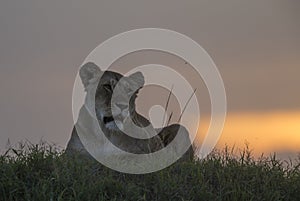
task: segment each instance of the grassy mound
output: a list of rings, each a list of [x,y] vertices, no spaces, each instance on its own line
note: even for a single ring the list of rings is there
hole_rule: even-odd
[[[273,156],[254,160],[249,151],[244,150],[237,157],[226,149],[221,152],[214,152],[203,161],[176,163],[160,172],[142,175],[129,175],[116,172],[92,161],[81,159],[77,156],[70,157],[63,154],[52,146],[43,144],[39,145],[28,145],[10,149],[0,157],[0,200],[36,200],[40,201],[47,200],[150,200],[263,200],[300,200],[300,162],[292,166],[278,160]]]

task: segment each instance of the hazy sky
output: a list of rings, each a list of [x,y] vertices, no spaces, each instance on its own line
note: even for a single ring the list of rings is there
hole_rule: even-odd
[[[119,33],[138,28],[154,27],[169,29],[185,34],[200,44],[211,56],[219,69],[225,84],[227,95],[229,112],[242,112],[295,111],[300,110],[300,59],[300,0],[287,0],[243,1],[239,0],[217,1],[202,1],[158,0],[146,1],[134,0],[104,1],[54,0],[50,1],[36,0],[20,1],[12,0],[0,2],[0,90],[1,94],[0,105],[0,149],[4,148],[8,137],[13,143],[25,138],[35,142],[41,138],[52,141],[64,146],[69,138],[72,127],[71,95],[74,81],[78,68],[90,51],[105,40]]]

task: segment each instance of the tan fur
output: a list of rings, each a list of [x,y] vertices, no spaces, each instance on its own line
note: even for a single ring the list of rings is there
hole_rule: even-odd
[[[95,97],[95,111],[100,127],[105,135],[109,140],[113,144],[124,151],[139,154],[156,152],[169,144],[175,137],[178,132],[185,144],[186,142],[190,143],[188,132],[185,128],[178,124],[169,126],[158,130],[160,131],[158,135],[148,138],[149,133],[143,129],[139,130],[138,135],[148,139],[138,139],[127,135],[117,127],[117,125],[124,126],[124,131],[128,127],[126,123],[128,119],[132,119],[133,123],[131,124],[142,128],[146,126],[149,131],[155,130],[149,121],[144,117],[136,112],[135,107],[135,101],[139,89],[143,87],[144,83],[144,79],[142,74],[138,72],[126,77],[124,77],[118,73],[109,71],[101,72],[99,68],[93,63],[87,63],[80,69],[80,76],[87,93],[86,103],[87,102],[94,97],[88,97],[90,88],[93,84],[98,83]],[[80,140],[74,125],[71,138],[68,143],[66,151],[68,153],[79,152],[85,155],[89,155]],[[191,145],[189,149],[183,158],[193,158],[194,153]],[[112,100],[112,94],[117,94]],[[114,120],[111,119],[115,112]],[[135,133],[135,130],[130,131]]]

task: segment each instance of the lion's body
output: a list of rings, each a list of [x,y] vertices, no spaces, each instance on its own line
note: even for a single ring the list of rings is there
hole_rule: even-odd
[[[176,134],[180,135],[182,140],[190,143],[189,135],[186,129],[178,124],[169,126],[161,129],[158,135],[151,135],[155,130],[150,122],[144,117],[136,112],[135,107],[135,101],[139,89],[143,87],[144,83],[144,79],[141,73],[137,73],[133,74],[128,77],[124,77],[118,73],[109,71],[101,72],[99,68],[93,63],[87,63],[81,68],[80,75],[83,83],[87,92],[86,101],[86,106],[91,102],[95,105],[94,109],[99,126],[109,141],[121,150],[132,153],[139,154],[153,153],[167,146],[175,138]],[[77,132],[78,127],[83,126],[78,122],[73,129],[71,138],[68,143],[66,151],[68,153],[80,152],[82,155],[91,156],[86,150]],[[192,158],[194,154],[192,146],[190,147],[184,157]],[[97,87],[95,93],[89,93],[89,91],[93,85]],[[143,139],[140,139],[133,137],[135,135]],[[130,136],[129,137],[128,133],[135,134]],[[94,98],[94,102],[90,100]],[[78,121],[80,120],[80,113]]]

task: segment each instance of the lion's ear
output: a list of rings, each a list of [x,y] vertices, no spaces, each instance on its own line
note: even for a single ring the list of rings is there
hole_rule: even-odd
[[[145,83],[143,74],[141,72],[137,72],[132,74],[128,77],[128,78],[133,81],[133,82],[137,84],[138,88],[140,88],[144,86],[144,82]]]
[[[97,65],[92,62],[87,62],[89,63],[84,64],[81,68],[79,72],[80,77],[85,88],[89,85],[90,81],[97,77],[101,74],[101,70],[100,69]]]

